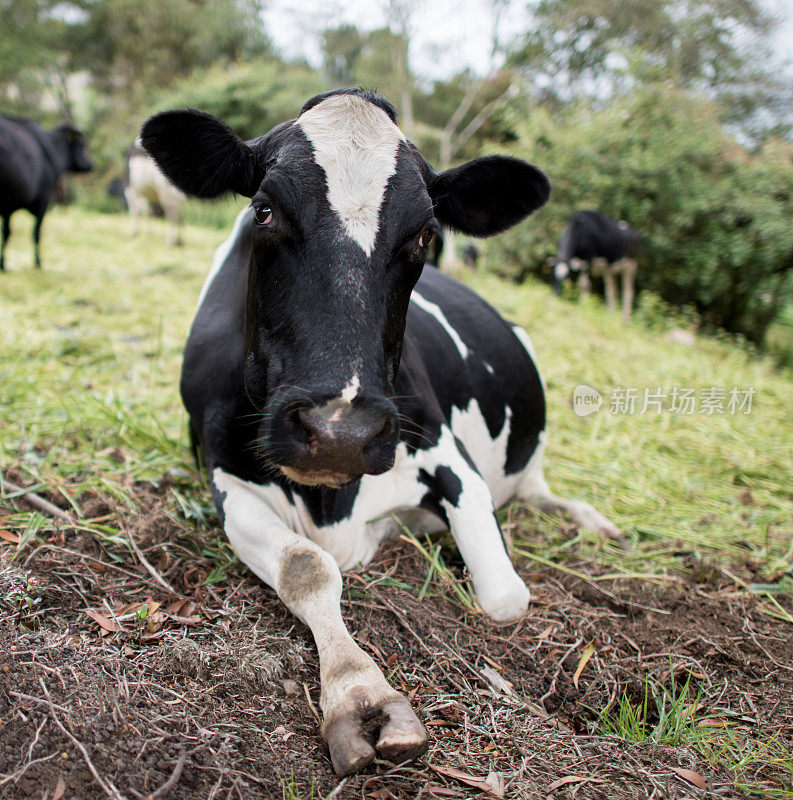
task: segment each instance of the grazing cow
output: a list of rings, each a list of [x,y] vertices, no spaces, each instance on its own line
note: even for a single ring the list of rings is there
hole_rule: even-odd
[[[184,356],[181,386],[193,437],[205,461],[219,518],[238,555],[311,630],[319,652],[324,736],[339,776],[362,770],[378,753],[394,761],[414,756],[425,749],[428,735],[411,708],[349,635],[340,613],[341,571],[369,561],[384,538],[398,531],[397,520],[429,531],[450,530],[468,567],[481,608],[495,620],[519,619],[526,611],[530,596],[507,553],[494,509],[517,496],[548,512],[565,511],[582,526],[614,533],[614,527],[588,504],[554,497],[542,475],[546,401],[528,337],[463,285],[434,269],[422,270],[432,234],[441,223],[474,236],[490,236],[517,223],[547,200],[550,185],[539,169],[511,157],[484,157],[438,174],[399,130],[391,104],[363,90],[335,90],[308,100],[298,117],[245,144],[218,119],[194,110],[162,112],[145,123],[141,141],[168,177],[186,193],[207,198],[233,191],[251,198],[251,207],[240,213],[229,239],[219,248],[200,298]]]
[[[181,232],[181,207],[186,199],[185,195],[165,177],[154,161],[137,142],[127,153],[127,179],[124,193],[131,216],[133,236],[137,234],[139,216],[154,212],[152,211],[160,207],[169,223],[167,239],[168,244],[177,246],[182,244]]]
[[[571,216],[559,241],[557,257],[553,266],[553,289],[556,294],[560,294],[562,282],[571,274],[579,274],[579,287],[587,294],[590,289],[590,275],[603,276],[607,305],[610,310],[616,310],[617,304],[616,276],[622,273],[623,295],[623,318],[630,319],[634,293],[634,283],[637,266],[635,255],[641,237],[624,222],[616,222],[599,211],[580,211]]]
[[[36,267],[41,267],[40,252],[40,235],[43,218],[56,193],[59,179],[65,172],[89,172],[93,166],[87,155],[83,133],[68,124],[47,132],[34,122],[0,116],[0,216],[2,220],[2,242],[0,246],[0,270],[5,270],[5,249],[10,233],[10,217],[16,210],[25,209],[36,218],[33,233]]]

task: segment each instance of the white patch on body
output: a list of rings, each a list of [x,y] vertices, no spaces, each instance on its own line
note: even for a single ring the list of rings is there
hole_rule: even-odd
[[[557,281],[561,281],[565,279],[569,274],[570,270],[566,262],[558,262],[554,267],[554,276]]]
[[[239,231],[243,221],[248,214],[252,213],[251,208],[247,207],[242,209],[236,218],[233,228],[227,239],[219,246],[215,252],[211,266],[204,283],[197,304],[197,309],[200,308],[214,279],[220,271],[226,260],[238,237]]]
[[[388,180],[396,172],[398,146],[406,138],[384,111],[361,97],[348,94],[331,96],[302,114],[296,123],[306,135],[313,147],[315,159],[325,172],[328,189],[328,202],[339,218],[347,235],[359,244],[367,256],[371,255],[379,228],[379,213]]]
[[[453,342],[463,358],[467,359],[470,351],[457,332],[452,326],[439,306],[420,295],[417,290],[414,290],[411,296],[411,301],[427,313],[431,315],[439,322]]]
[[[169,223],[168,244],[178,244],[180,240],[180,229],[181,223],[180,210],[187,196],[170,182],[150,156],[143,152],[137,152],[130,156],[128,163],[128,181],[124,191],[125,197],[132,220],[133,234],[137,231],[138,218],[149,213],[153,204],[158,204],[162,209]],[[134,144],[138,147],[143,148],[139,137]]]

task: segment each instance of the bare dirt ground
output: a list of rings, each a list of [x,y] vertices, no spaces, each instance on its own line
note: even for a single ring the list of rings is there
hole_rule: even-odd
[[[692,700],[699,693],[697,716],[714,730],[774,735],[783,747],[793,744],[793,649],[790,626],[761,612],[752,599],[712,574],[702,584],[675,578],[656,583],[621,580],[585,580],[524,561],[518,567],[534,592],[530,613],[520,623],[498,626],[460,607],[437,581],[420,601],[428,564],[408,541],[389,543],[370,567],[346,575],[343,610],[353,635],[402,692],[408,694],[431,735],[430,750],[421,760],[403,765],[378,763],[366,774],[338,782],[319,736],[317,659],[308,631],[282,607],[275,594],[237,564],[216,584],[206,582],[215,565],[211,549],[197,558],[185,544],[191,532],[166,511],[167,488],[137,487],[142,512],[132,515],[99,498],[85,502],[85,516],[129,515],[122,529],[134,543],[104,541],[64,525],[26,545],[12,561],[15,533],[0,538],[0,797],[12,800],[120,798],[186,800],[210,798],[405,798],[630,798],[745,797],[730,772],[691,747],[632,742],[598,733],[598,710],[624,696],[640,703],[648,684],[690,683]],[[779,791],[791,774],[748,758],[741,780]],[[449,551],[446,562],[462,578],[462,566]],[[524,514],[518,524],[530,530],[531,517]]]

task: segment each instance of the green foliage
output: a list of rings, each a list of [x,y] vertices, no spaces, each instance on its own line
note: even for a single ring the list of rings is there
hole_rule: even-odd
[[[281,122],[295,117],[306,99],[325,88],[318,74],[304,64],[287,64],[274,59],[260,59],[232,65],[218,65],[191,75],[159,95],[149,108],[149,112],[176,107],[194,107],[213,114],[223,119],[241,136],[247,139],[262,135]]]
[[[782,118],[789,124],[789,87],[772,72],[770,51],[765,38],[775,22],[762,0],[541,0],[534,11],[533,24],[511,56],[512,62],[526,70],[533,84],[547,98],[559,103],[584,96],[605,101],[638,85],[667,81],[681,87],[707,91],[711,97],[718,97],[725,117],[748,128],[773,128]]]
[[[66,27],[64,23],[52,14],[54,8],[60,4],[56,0],[0,0],[0,111],[29,117],[31,108],[39,107],[46,91],[61,88],[60,80],[63,76],[57,57]]]
[[[693,304],[708,326],[721,326],[761,344],[768,326],[793,296],[793,229],[788,222],[793,214],[793,146],[774,140],[752,155],[725,133],[718,119],[718,109],[701,97],[662,85],[647,86],[614,103],[607,111],[594,111],[585,104],[555,117],[540,108],[515,125],[521,137],[513,152],[541,165],[550,174],[553,190],[550,204],[527,223],[499,238],[489,249],[500,273],[520,280],[529,273],[542,275],[569,215],[576,210],[597,207],[614,218],[626,220],[643,236],[638,283],[675,305]]]

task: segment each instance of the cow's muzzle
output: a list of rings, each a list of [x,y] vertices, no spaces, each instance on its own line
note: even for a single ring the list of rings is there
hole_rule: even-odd
[[[273,420],[274,424],[269,437],[274,446],[272,459],[285,475],[296,482],[307,485],[321,485],[336,488],[358,479],[365,474],[381,474],[393,466],[398,435],[398,417],[394,404],[385,398],[367,401],[360,398],[352,403],[336,398],[318,405],[307,400],[297,403],[293,400]]]

